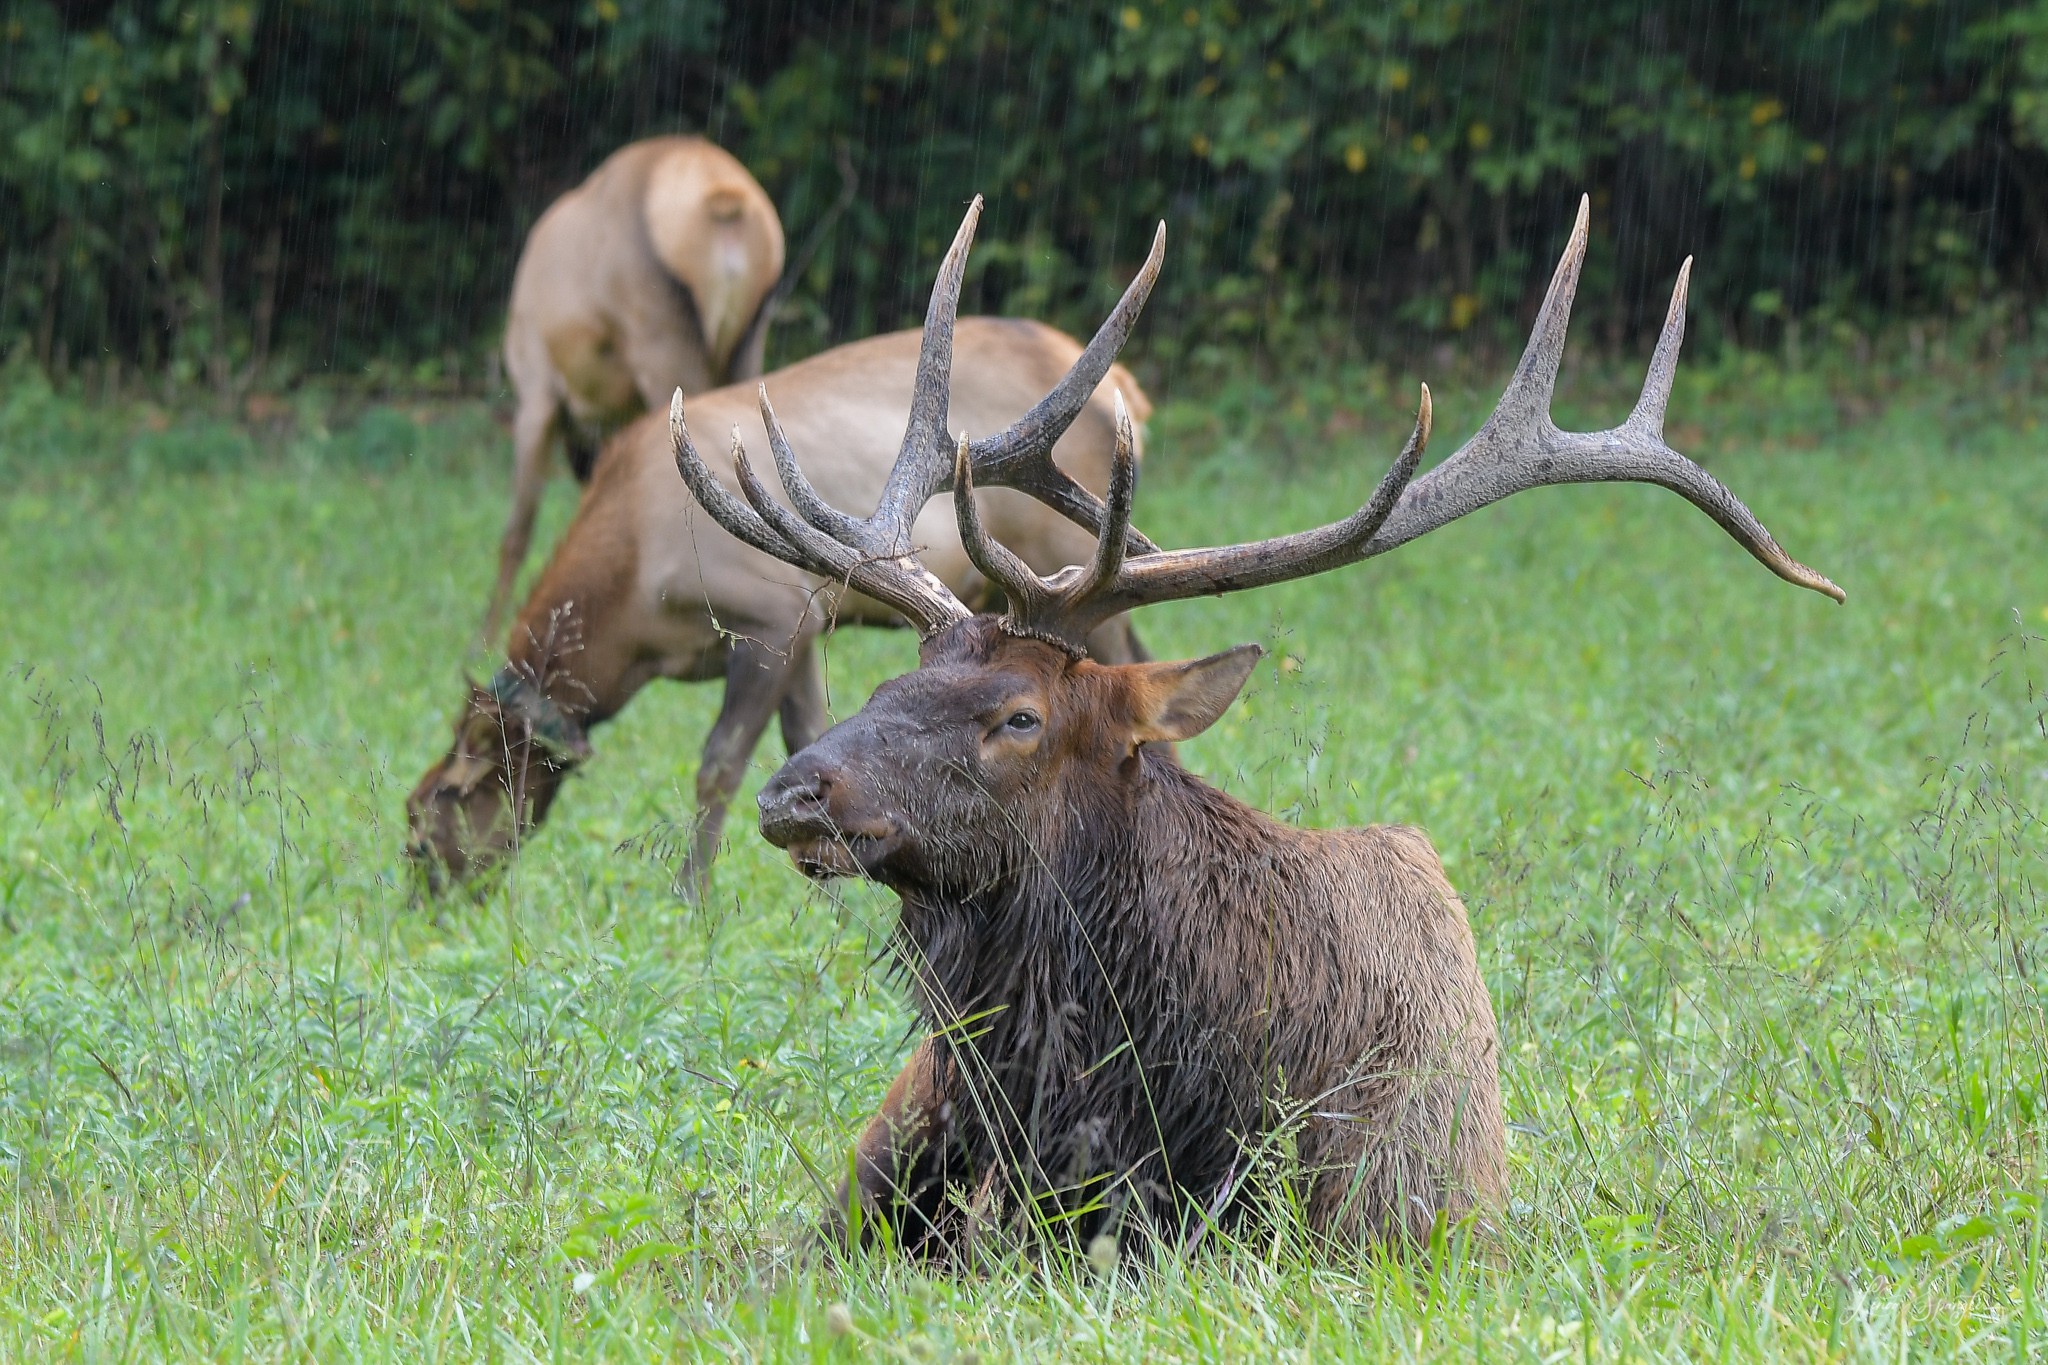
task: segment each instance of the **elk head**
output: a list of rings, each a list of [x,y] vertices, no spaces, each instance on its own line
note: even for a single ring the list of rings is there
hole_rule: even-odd
[[[772,453],[795,514],[771,498],[736,443],[733,457],[743,502],[712,477],[688,436],[678,392],[671,418],[679,471],[699,501],[730,533],[789,563],[837,579],[903,612],[924,637],[918,671],[884,684],[860,712],[790,759],[760,795],[763,833],[811,876],[862,875],[896,887],[961,895],[1029,872],[1029,859],[1072,841],[1050,837],[1059,825],[1102,828],[1144,774],[1143,746],[1194,736],[1213,722],[1237,695],[1260,651],[1251,644],[1194,662],[1103,666],[1084,658],[1082,643],[1094,627],[1142,604],[1218,594],[1320,574],[1386,552],[1513,493],[1548,484],[1633,480],[1661,485],[1692,501],[1778,577],[1842,601],[1834,583],[1790,558],[1732,491],[1663,442],[1662,427],[1682,337],[1690,259],[1682,267],[1639,402],[1621,426],[1591,434],[1560,431],[1548,413],[1589,231],[1585,199],[1514,377],[1485,425],[1456,453],[1417,480],[1433,417],[1425,386],[1411,437],[1372,495],[1352,516],[1320,528],[1241,545],[1163,552],[1129,526],[1137,475],[1128,418],[1119,405],[1116,462],[1107,501],[1049,479],[1024,457],[1063,431],[1055,410],[1086,364],[1106,368],[1130,330],[1161,261],[1163,224],[1145,268],[1068,378],[1009,432],[981,442],[943,440],[953,315],[980,202],[975,200],[942,267],[928,313],[909,430],[876,513],[860,520],[826,505],[805,479],[762,394]],[[1093,560],[1042,578],[983,531],[970,493],[993,473],[1098,532]],[[1003,616],[976,616],[910,556],[909,528],[925,502],[950,484],[967,553],[1009,603]]]
[[[1193,662],[1101,665],[1048,641],[1011,634],[992,616],[961,620],[923,643],[919,670],[881,685],[861,711],[784,764],[759,797],[762,833],[810,876],[860,875],[897,888],[957,896],[1028,872],[1033,858],[1057,843],[1058,825],[1098,813],[1111,819],[1140,778],[1140,746],[1192,738],[1213,723],[1235,698],[1262,651],[1250,644]]]
[[[423,873],[430,891],[438,893],[450,882],[463,882],[494,866],[515,849],[519,839],[544,817],[567,775],[591,752],[581,728],[518,669],[508,667],[483,686],[472,684],[448,753],[426,772],[406,801],[411,836],[405,853]]]

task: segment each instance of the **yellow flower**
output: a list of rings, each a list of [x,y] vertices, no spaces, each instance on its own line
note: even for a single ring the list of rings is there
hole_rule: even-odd
[[[1210,152],[1211,146],[1210,140],[1203,134],[1197,133],[1190,140],[1190,146],[1195,155],[1206,158]]]
[[[1739,168],[1739,176],[1746,181],[1754,179],[1757,173],[1757,162],[1755,156],[1746,156],[1741,162]]]
[[[1754,126],[1762,127],[1781,116],[1785,108],[1777,98],[1766,98],[1757,102],[1750,111],[1750,120]]]
[[[1349,171],[1355,174],[1363,171],[1367,164],[1367,154],[1364,148],[1355,142],[1345,147],[1344,156],[1344,161]]]
[[[1405,90],[1410,82],[1410,74],[1406,66],[1395,66],[1389,74],[1388,83],[1392,89],[1398,91]]]
[[[1126,6],[1121,13],[1121,21],[1124,28],[1133,31],[1138,30],[1142,24],[1142,16],[1139,10],[1134,6]]]
[[[1428,152],[1430,145],[1430,140],[1425,134],[1417,133],[1410,140],[1411,149],[1418,154]]]
[[[1468,293],[1458,293],[1450,300],[1449,319],[1452,329],[1461,331],[1469,327],[1478,314],[1479,302],[1475,295]]]
[[[1492,135],[1490,126],[1483,122],[1474,122],[1468,131],[1468,141],[1474,149],[1483,150],[1490,145]]]

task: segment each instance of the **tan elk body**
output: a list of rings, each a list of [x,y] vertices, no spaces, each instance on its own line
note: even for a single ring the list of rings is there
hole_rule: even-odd
[[[699,510],[676,476],[668,421],[651,415],[617,435],[511,630],[506,667],[489,686],[473,689],[449,753],[422,778],[410,801],[413,846],[432,870],[462,875],[503,858],[546,813],[565,774],[586,754],[585,731],[616,714],[651,680],[726,680],[724,704],[707,740],[697,779],[698,819],[687,877],[700,879],[714,853],[725,809],[763,732],[777,714],[792,754],[827,728],[823,682],[812,642],[832,623],[895,624],[897,613],[858,593],[843,596],[822,576],[798,572],[727,533]],[[832,447],[836,459],[814,471],[818,486],[845,505],[872,505],[884,487],[911,404],[920,337],[914,330],[847,344],[778,371],[764,381],[791,441]],[[1063,333],[1031,321],[970,318],[959,323],[958,346],[973,375],[952,391],[952,419],[991,431],[1017,421],[1075,362],[1082,348]],[[1087,487],[1107,489],[1115,441],[1114,400],[1143,416],[1150,404],[1127,371],[1104,363],[1051,454],[1060,467]],[[979,494],[991,523],[1029,560],[1049,569],[1087,551],[1092,536],[1023,492],[998,487]],[[924,562],[959,593],[976,599],[984,588],[962,545],[951,508],[935,505],[914,530]],[[698,422],[761,446],[766,439],[757,387],[741,383],[700,396],[691,405]],[[1103,657],[1132,659],[1139,648],[1126,622],[1114,622],[1099,635]],[[508,794],[517,794],[518,819],[506,809]]]
[[[703,138],[675,136],[635,142],[611,155],[579,186],[558,198],[532,227],[516,268],[503,348],[516,395],[514,491],[487,628],[494,628],[526,554],[553,440],[563,437],[578,481],[587,479],[598,448],[609,435],[645,411],[660,411],[678,387],[691,396],[761,372],[765,329],[753,325],[783,269],[785,242],[773,202],[738,160]]]
[[[1544,484],[1633,479],[1679,491],[1781,578],[1840,599],[1840,589],[1788,556],[1733,493],[1664,443],[1661,429],[1683,329],[1685,267],[1636,410],[1616,429],[1562,432],[1548,410],[1588,234],[1585,203],[1515,376],[1491,417],[1461,449],[1417,479],[1433,418],[1426,388],[1408,444],[1366,504],[1339,523],[1249,544],[1162,551],[1129,528],[1138,472],[1125,415],[1094,547],[1049,577],[1018,557],[976,502],[989,446],[913,419],[876,511],[851,517],[805,483],[791,440],[768,444],[794,515],[735,450],[739,495],[705,463],[676,407],[676,463],[695,497],[723,526],[789,564],[838,578],[902,611],[924,635],[918,670],[883,684],[860,711],[790,758],[759,796],[762,833],[810,876],[866,876],[901,896],[895,946],[926,1036],[861,1139],[837,1217],[892,1229],[901,1246],[948,1256],[997,1223],[1082,1241],[1105,1229],[1181,1246],[1244,1216],[1275,1154],[1289,1145],[1309,1229],[1335,1241],[1418,1240],[1440,1225],[1499,1205],[1506,1168],[1494,1017],[1464,911],[1425,835],[1399,826],[1317,832],[1290,828],[1200,781],[1163,746],[1201,734],[1235,699],[1261,654],[1253,644],[1187,662],[1101,664],[1081,648],[1091,634],[1140,605],[1236,591],[1332,571],[1388,551],[1500,498]],[[906,552],[925,534],[926,503],[948,487],[967,557],[1005,596],[1001,615],[978,614]],[[952,319],[979,201],[961,227],[933,290],[913,411],[944,413],[954,364]],[[1121,344],[1157,270],[1164,229],[1151,259],[1096,341]]]

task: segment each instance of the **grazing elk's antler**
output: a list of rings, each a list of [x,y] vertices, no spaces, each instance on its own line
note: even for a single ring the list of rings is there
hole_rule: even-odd
[[[687,432],[680,390],[671,403],[672,438],[679,472],[703,508],[733,536],[785,562],[840,581],[904,613],[926,637],[972,613],[953,593],[915,559],[910,530],[925,505],[954,481],[954,462],[946,432],[954,326],[966,260],[983,203],[975,197],[939,270],[929,303],[907,426],[899,454],[871,516],[857,518],[830,506],[804,476],[762,386],[760,407],[777,471],[795,512],[776,501],[762,484],[735,437],[733,460],[744,501],[733,496],[707,469]],[[1102,503],[1054,464],[1051,451],[1108,373],[1144,306],[1163,260],[1164,224],[1160,225],[1147,259],[1110,315],[1058,385],[1004,432],[964,447],[973,474],[984,484],[1016,488],[1095,533],[1114,521],[1120,545],[1147,554],[1158,548],[1129,525],[1128,506],[1121,517],[1108,517]]]
[[[1245,544],[1127,555],[1124,535],[1137,478],[1126,418],[1120,414],[1115,472],[1092,563],[1042,578],[983,532],[970,495],[973,462],[964,443],[956,456],[955,501],[962,537],[974,564],[1008,595],[1010,628],[1078,650],[1090,630],[1120,613],[1148,604],[1223,593],[1306,577],[1382,554],[1515,492],[1552,484],[1634,480],[1663,486],[1690,500],[1779,577],[1842,601],[1845,594],[1827,578],[1790,558],[1744,504],[1717,479],[1663,443],[1662,428],[1682,339],[1690,257],[1683,265],[1641,395],[1629,418],[1616,428],[1592,433],[1562,432],[1549,410],[1588,237],[1588,203],[1582,196],[1576,223],[1516,372],[1488,420],[1466,444],[1422,479],[1411,483],[1432,427],[1431,395],[1424,385],[1412,436],[1367,503],[1349,518],[1317,529]]]

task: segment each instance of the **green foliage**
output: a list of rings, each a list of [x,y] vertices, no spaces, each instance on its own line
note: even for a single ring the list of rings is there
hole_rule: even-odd
[[[1584,298],[1592,333],[1617,346],[1655,324],[1679,257],[1702,253],[1694,294],[1707,335],[1769,338],[1801,318],[1869,330],[1879,317],[1956,315],[1994,303],[2014,329],[2048,283],[2048,0],[1835,0],[1823,6],[1676,7],[1662,0],[1588,0],[1531,7],[1502,0],[1134,0],[1134,4],[663,0],[5,0],[0,53],[0,348],[27,347],[47,369],[118,363],[235,388],[261,371],[435,362],[439,381],[475,385],[526,225],[620,142],[661,131],[706,130],[750,161],[800,235],[837,193],[842,146],[860,174],[859,205],[816,261],[779,344],[786,354],[909,321],[965,198],[991,197],[974,286],[977,306],[1089,325],[1165,218],[1175,247],[1148,339],[1224,359],[1248,342],[1307,350],[1382,344],[1389,332],[1510,339],[1584,189],[1595,195],[1598,247]]]
[[[1402,819],[1428,828],[1465,896],[1501,1025],[1513,1203],[1495,1240],[1405,1262],[1306,1254],[1285,1228],[1135,1276],[1009,1262],[960,1280],[810,1250],[818,1196],[904,1053],[907,1008],[871,971],[893,899],[855,886],[818,893],[738,819],[704,910],[675,903],[662,833],[685,816],[715,687],[657,686],[594,737],[597,750],[506,883],[478,901],[414,902],[400,861],[403,793],[446,741],[502,501],[501,445],[478,404],[341,415],[309,403],[275,459],[221,471],[95,477],[130,429],[45,389],[0,392],[0,577],[10,585],[0,706],[0,1355],[12,1359],[951,1359],[2033,1359],[2048,1332],[2042,1215],[2048,1052],[2043,996],[2048,586],[2036,392],[2014,406],[1970,406],[2001,377],[1948,378],[1846,424],[1829,377],[1739,356],[1689,371],[1671,418],[1797,553],[1848,587],[1846,608],[1779,584],[1676,498],[1649,488],[1565,488],[1517,498],[1386,559],[1324,579],[1147,612],[1147,640],[1165,657],[1257,638],[1272,651],[1244,698],[1185,757],[1244,799],[1308,825]],[[1369,489],[1397,442],[1405,382],[1361,370],[1294,392],[1251,378],[1159,410],[1143,501],[1146,528],[1175,544],[1309,525]],[[915,655],[904,633],[853,631],[830,642],[831,695],[842,714]],[[1574,371],[1560,407],[1569,421],[1613,420],[1634,395]],[[1491,387],[1452,379],[1436,389],[1444,440],[1475,424]],[[1292,476],[1273,475],[1274,440],[1299,453]]]
[[[556,187],[652,115],[646,105],[583,117],[567,137],[531,136],[530,120],[561,122],[561,110],[615,84],[660,89],[716,41],[717,8],[684,0],[621,16],[615,4],[537,5],[508,0],[124,0],[79,6],[9,0],[0,33],[0,209],[10,225],[0,269],[0,347],[28,345],[46,366],[108,357],[227,388],[266,367],[279,340],[305,365],[452,355],[455,368],[501,300],[534,194],[517,192],[530,179]]]

